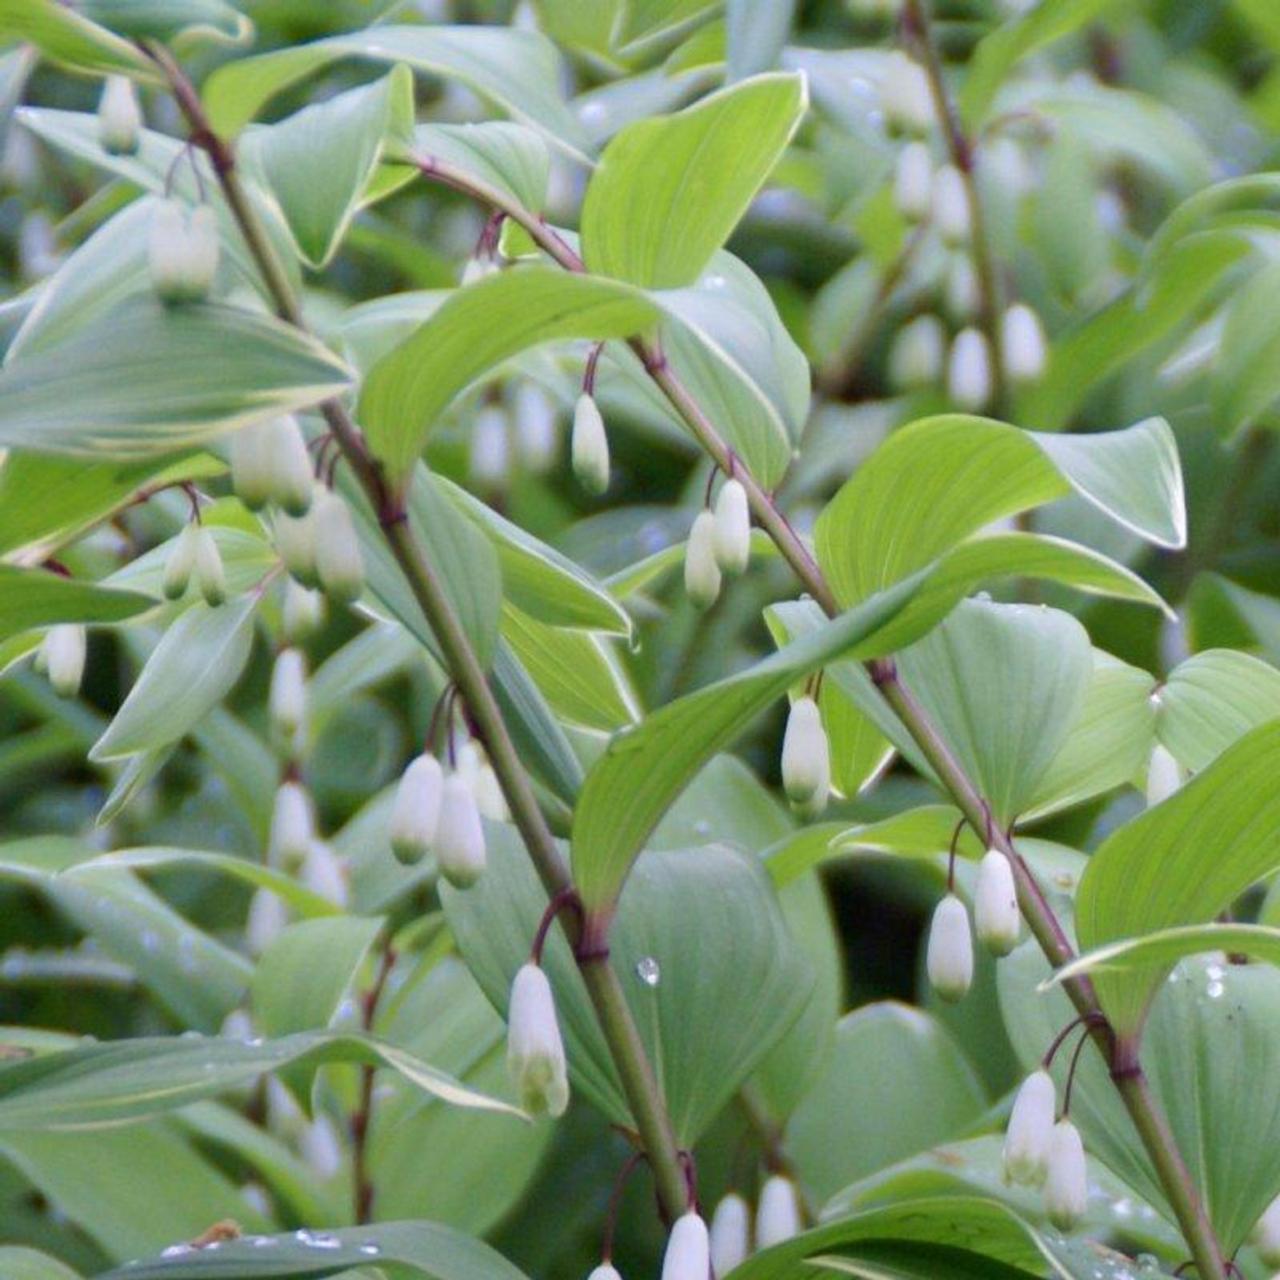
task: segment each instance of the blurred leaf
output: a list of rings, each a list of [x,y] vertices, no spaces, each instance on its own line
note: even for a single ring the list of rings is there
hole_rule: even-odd
[[[151,297],[132,297],[51,348],[22,357],[0,369],[0,444],[11,448],[117,459],[144,457],[199,444],[235,428],[309,406],[346,389],[349,372],[315,340],[274,319],[214,302],[168,309]]]
[[[0,564],[0,639],[5,639],[31,629],[58,623],[106,623],[123,621],[154,606],[154,601],[146,596],[66,577],[45,568],[26,569]]]
[[[546,204],[550,169],[550,156],[543,135],[526,126],[504,122],[485,122],[459,125],[419,124],[413,132],[413,154],[416,158],[441,161],[466,174],[471,181],[498,192],[531,212],[540,213]]]
[[[728,0],[726,10],[729,74],[730,80],[739,80],[774,68],[790,33],[797,6],[795,0],[777,0],[763,9],[747,0]]]
[[[1280,285],[1280,263],[1264,264],[1246,280],[1230,301],[1226,310],[1226,322],[1219,342],[1211,390],[1213,410],[1222,431],[1233,433],[1254,424],[1280,397],[1280,376],[1276,371],[1280,361],[1280,316],[1275,305],[1276,292]]]
[[[55,0],[0,0],[0,36],[7,40],[26,40],[35,45],[44,56],[71,69],[89,72],[116,72],[153,80],[158,79],[153,63],[131,43]]]
[[[16,1246],[0,1246],[0,1274],[4,1274],[12,1280],[80,1280],[79,1274],[52,1257],[34,1250]]]
[[[609,144],[587,189],[582,212],[582,249],[589,269],[649,288],[668,289],[691,285],[726,240],[783,153],[808,106],[803,77],[778,73],[747,80],[706,98],[677,115],[643,120],[627,127]],[[681,227],[680,235],[670,235],[671,227]]]
[[[180,36],[188,39],[198,36],[215,39],[224,43],[247,42],[253,31],[253,24],[237,8],[223,0],[80,0],[80,5],[88,17],[132,39],[152,38],[168,41]]]

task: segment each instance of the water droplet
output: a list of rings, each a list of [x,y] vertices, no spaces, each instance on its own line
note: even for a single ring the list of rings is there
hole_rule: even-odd
[[[659,984],[661,977],[660,965],[656,958],[651,956],[646,956],[638,961],[635,968],[636,975],[643,983],[652,988]]]
[[[295,1238],[300,1243],[313,1248],[331,1250],[340,1249],[342,1242],[335,1236],[324,1233],[314,1233],[304,1228],[295,1231]]]
[[[706,820],[698,820],[693,827],[694,833],[700,837],[706,837],[710,835],[712,831],[712,826],[710,822]]]
[[[195,1252],[194,1246],[186,1243],[180,1243],[165,1248],[160,1255],[162,1259],[170,1259],[183,1257]]]
[[[373,1242],[366,1242],[359,1245],[359,1252],[363,1255],[371,1257],[376,1257],[381,1253],[380,1246]]]
[[[249,1237],[249,1242],[252,1247],[259,1248],[270,1247],[276,1245],[277,1241],[274,1237],[262,1235]]]
[[[1220,981],[1210,981],[1207,987],[1207,994],[1210,999],[1217,999],[1223,996],[1225,989],[1224,984]]]

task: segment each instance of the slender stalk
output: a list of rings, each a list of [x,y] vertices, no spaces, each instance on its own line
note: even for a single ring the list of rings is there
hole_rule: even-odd
[[[1203,1280],[1226,1280],[1226,1266],[1202,1202],[1138,1060],[1136,1046],[1113,1046],[1111,1031],[1089,978],[1082,976],[1063,985],[1080,1014],[1088,1016],[1090,1032],[1109,1065],[1117,1088],[1151,1159]],[[972,828],[1008,857],[1015,877],[1021,911],[1042,950],[1054,968],[1075,958],[1075,950],[1040,886],[1010,837],[989,821],[990,808],[925,711],[900,678],[891,659],[867,663],[868,673]],[[637,338],[629,343],[648,373],[706,452],[726,474],[731,470],[745,487],[753,513],[807,591],[830,617],[840,612],[839,602],[809,549],[778,508],[772,497],[740,462],[693,395],[672,368],[655,339]],[[584,271],[583,260],[550,226],[503,194],[430,157],[416,157],[421,172],[506,214],[524,228],[547,256],[569,271]]]
[[[358,1225],[371,1222],[375,1188],[368,1168],[367,1153],[367,1141],[373,1113],[373,1086],[376,1072],[374,1066],[367,1064],[361,1068],[359,1100],[350,1122],[353,1153],[353,1175],[355,1220]],[[361,1021],[363,1030],[367,1033],[372,1032],[379,1002],[395,962],[396,954],[388,942],[383,949],[373,984],[364,994],[361,1001]]]
[[[482,667],[426,553],[408,521],[401,500],[391,491],[377,462],[368,451],[361,433],[341,402],[330,399],[320,408],[344,457],[371,502],[388,543],[440,645],[447,666],[476,725],[517,826],[549,897],[572,888],[572,878],[544,817]],[[603,941],[606,923],[588,918],[581,932],[592,941],[580,959],[581,971],[651,1165],[664,1213],[673,1220],[687,1209],[687,1187],[679,1149],[660,1088]],[[191,131],[192,142],[207,152],[224,196],[282,319],[305,328],[298,300],[238,177],[233,149],[213,132],[195,88],[167,50],[156,43],[146,49],[165,73]],[[578,952],[579,932],[572,915],[565,927]]]

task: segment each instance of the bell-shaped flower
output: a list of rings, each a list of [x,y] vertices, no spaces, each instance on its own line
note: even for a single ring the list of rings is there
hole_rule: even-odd
[[[610,458],[608,441],[602,415],[593,395],[584,391],[576,401],[571,438],[571,456],[573,471],[579,482],[586,491],[596,495],[603,494],[608,487],[610,475]]]
[[[484,870],[486,863],[485,837],[478,807],[473,793],[465,778],[454,773],[443,782],[439,816],[433,846],[439,870],[452,885],[463,890],[476,882]]]
[[[926,965],[931,985],[941,998],[950,1002],[958,1001],[966,995],[972,983],[974,964],[971,930],[968,913],[963,902],[955,894],[948,894],[939,904],[932,919],[927,948]]]
[[[566,1060],[551,986],[540,965],[530,962],[523,965],[513,981],[508,1010],[507,1062],[509,1073],[523,1108],[532,1114],[562,1115],[567,1108],[569,1097]]]
[[[756,1246],[761,1250],[786,1241],[799,1234],[803,1229],[801,1209],[796,1185],[790,1178],[780,1175],[772,1175],[764,1184],[761,1190],[756,1217]]]
[[[411,864],[420,861],[430,850],[435,839],[439,821],[444,784],[443,770],[437,759],[429,754],[422,754],[413,760],[403,773],[395,793],[390,824],[390,842],[395,855],[402,863]]]
[[[710,1273],[710,1256],[709,1233],[701,1217],[694,1210],[685,1213],[675,1221],[670,1232],[664,1256],[661,1280],[707,1280]]]
[[[739,574],[746,570],[750,557],[750,537],[751,533],[749,504],[746,490],[740,481],[730,478],[722,487],[717,497],[714,513],[713,546],[718,565],[726,574]]]
[[[1020,936],[1021,921],[1015,882],[1009,858],[997,849],[989,849],[980,864],[974,896],[974,927],[979,941],[995,956],[1007,956],[1016,946]]]
[[[67,623],[53,626],[47,632],[42,646],[44,662],[50,684],[58,697],[69,698],[76,696],[80,689],[87,656],[87,632],[83,625]]]
[[[362,553],[349,508],[340,495],[325,491],[315,503],[315,562],[317,574],[325,593],[337,603],[348,604],[360,597],[364,587],[364,569]]]
[[[1003,1150],[1003,1161],[1006,1178],[1013,1183],[1038,1187],[1043,1185],[1048,1169],[1049,1156],[1056,1117],[1056,1088],[1050,1075],[1043,1068],[1029,1075],[1018,1091],[1009,1118]]]
[[[1088,1191],[1086,1158],[1080,1134],[1070,1119],[1062,1119],[1054,1128],[1050,1145],[1046,1178],[1043,1192],[1046,1213],[1052,1223],[1064,1232],[1074,1229],[1084,1216],[1087,1208]]]
[[[687,596],[697,609],[704,610],[710,607],[718,597],[721,585],[721,569],[716,557],[715,542],[716,519],[712,512],[704,510],[695,518],[687,541],[684,570],[684,581]]]
[[[110,75],[106,78],[98,109],[98,139],[106,153],[118,155],[131,155],[137,151],[141,142],[142,115],[136,91],[132,82],[127,76]]]

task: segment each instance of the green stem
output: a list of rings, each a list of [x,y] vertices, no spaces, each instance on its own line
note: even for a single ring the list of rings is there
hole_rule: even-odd
[[[474,721],[510,810],[549,897],[573,887],[570,873],[544,817],[482,667],[426,553],[347,410],[338,400],[329,400],[320,408],[343,454],[377,514],[384,535],[440,645],[448,669]],[[589,918],[580,926],[571,913],[562,921],[577,952],[581,934],[593,940],[580,961],[581,970],[651,1167],[665,1215],[673,1219],[686,1211],[688,1195],[681,1155],[660,1089],[619,980],[602,945],[607,923]],[[147,50],[165,72],[191,130],[193,142],[208,153],[222,191],[282,319],[304,328],[301,308],[260,221],[239,180],[231,147],[213,132],[195,88],[165,48],[150,44]]]
[[[1226,1280],[1225,1262],[1202,1202],[1134,1051],[1129,1062],[1116,1063],[1108,1025],[1088,977],[1081,977],[1063,984],[1078,1011],[1089,1016],[1094,1039],[1112,1070],[1116,1085],[1159,1178],[1203,1280]],[[972,828],[986,838],[989,824],[991,844],[1010,859],[1024,919],[1052,966],[1060,967],[1076,957],[1073,946],[1035,878],[1010,837],[988,822],[989,807],[925,711],[901,680],[891,659],[867,663],[868,673]],[[730,466],[747,491],[753,513],[807,591],[829,617],[840,612],[839,602],[809,549],[762,486],[741,463],[653,340],[638,337],[629,343],[647,371],[707,454],[728,474]],[[552,229],[509,197],[430,157],[416,158],[422,172],[506,214],[526,230],[545,254],[569,271],[584,271],[583,259]]]

